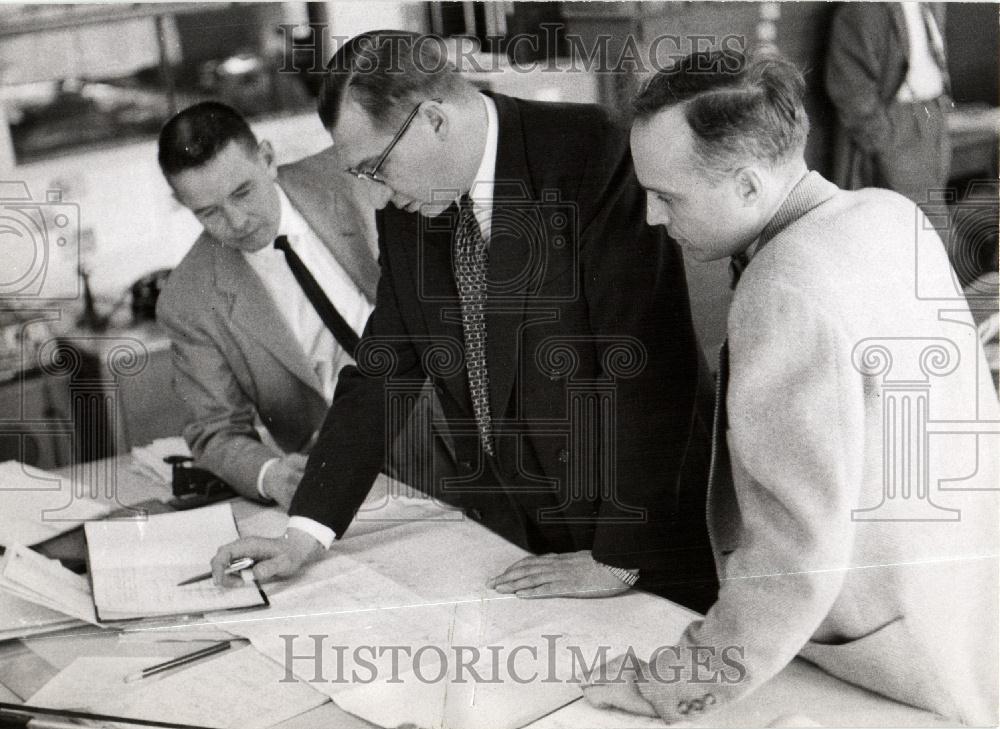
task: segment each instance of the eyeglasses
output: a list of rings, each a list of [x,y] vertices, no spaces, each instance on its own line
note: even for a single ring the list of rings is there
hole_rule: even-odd
[[[381,185],[387,185],[386,180],[379,175],[379,171],[389,155],[411,125],[423,102],[419,102],[412,110],[385,149],[378,158],[373,166],[365,169],[354,166],[347,168],[346,172],[360,179]],[[441,98],[430,99],[437,103],[443,103]]]

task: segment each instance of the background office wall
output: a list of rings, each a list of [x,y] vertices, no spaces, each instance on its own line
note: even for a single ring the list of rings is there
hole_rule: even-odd
[[[172,200],[155,164],[155,143],[151,141],[55,158],[15,168],[14,178],[26,181],[35,199],[43,199],[48,189],[61,188],[64,199],[80,206],[81,227],[92,250],[85,251],[95,292],[106,298],[117,298],[135,278],[155,268],[176,265],[198,232],[196,221]],[[560,7],[568,31],[589,38],[608,33],[619,46],[630,33],[647,45],[661,33],[682,37],[740,35],[751,44],[773,43],[805,70],[810,89],[807,105],[814,124],[807,153],[812,166],[827,172],[832,114],[822,88],[824,44],[834,6],[823,2],[771,3],[654,2],[652,3],[564,3]],[[959,3],[948,5],[948,44],[957,98],[997,103],[997,5],[990,3]],[[373,26],[423,27],[423,6],[397,3],[323,3],[330,31],[347,36]],[[259,123],[259,133],[273,141],[282,162],[317,151],[327,144],[327,136],[311,113]],[[710,349],[724,327],[727,299],[717,293],[725,288],[725,265],[691,269],[693,298]],[[567,80],[551,77],[516,77],[509,89],[519,94],[583,100],[594,97],[588,90],[594,79],[585,80],[578,92],[545,85]],[[636,80],[618,74],[596,80],[599,98],[621,110]],[[185,32],[186,52],[198,54],[203,48]],[[219,24],[225,27],[225,11],[220,9]]]

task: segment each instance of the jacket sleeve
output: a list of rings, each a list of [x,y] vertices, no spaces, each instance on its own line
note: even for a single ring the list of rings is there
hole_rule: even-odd
[[[787,665],[817,630],[837,598],[850,565],[854,535],[851,510],[856,507],[863,476],[864,424],[863,380],[851,363],[851,342],[807,294],[768,281],[770,299],[748,308],[730,327],[731,373],[728,398],[729,442],[740,523],[729,525],[741,535],[735,550],[724,559],[719,599],[703,619],[691,623],[674,652],[664,652],[653,662],[640,690],[666,721],[698,718],[699,712],[716,708],[757,688]],[[789,346],[793,342],[806,342],[807,346]]]
[[[224,355],[209,332],[190,318],[185,316],[175,302],[161,300],[156,316],[170,337],[173,369],[172,383],[176,395],[188,408],[188,420],[183,433],[198,466],[214,473],[228,483],[240,494],[251,499],[259,499],[256,483],[260,469],[267,460],[281,456],[280,452],[262,443],[255,426],[256,409],[253,402],[237,381]]]
[[[396,436],[412,412],[412,402],[402,401],[403,409],[387,408],[386,399],[390,377],[395,385],[411,379],[418,389],[426,379],[419,356],[400,317],[389,257],[383,244],[380,260],[381,272],[375,306],[357,350],[357,364],[344,367],[340,372],[333,403],[325,419],[309,457],[304,475],[290,507],[289,515],[307,517],[330,527],[339,538],[343,537],[385,463],[388,439]]]
[[[830,34],[826,60],[825,84],[827,92],[837,111],[838,119],[853,141],[866,152],[873,153],[885,149],[891,136],[891,127],[882,96],[882,90],[886,83],[884,76],[888,71],[885,61],[889,34],[894,33],[885,3],[859,3],[847,2],[839,5],[835,13]]]
[[[582,222],[584,290],[601,373],[614,382],[615,409],[608,442],[601,445],[611,457],[603,478],[605,488],[592,550],[596,560],[615,566],[641,569],[640,583],[665,572],[678,582],[714,575],[704,516],[706,473],[689,473],[685,479],[684,466],[693,435],[699,356],[691,317],[683,262],[678,246],[660,229],[645,224],[645,195],[635,177],[627,144],[623,143],[605,158],[595,155],[587,175],[604,181],[604,187],[592,190],[595,214]],[[581,211],[588,209],[587,194],[582,195]]]

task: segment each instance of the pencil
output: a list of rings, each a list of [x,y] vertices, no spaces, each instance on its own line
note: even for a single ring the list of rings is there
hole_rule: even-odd
[[[227,640],[172,659],[149,667],[125,677],[124,681],[128,684],[171,669],[179,667],[226,650],[230,648],[231,641]]]

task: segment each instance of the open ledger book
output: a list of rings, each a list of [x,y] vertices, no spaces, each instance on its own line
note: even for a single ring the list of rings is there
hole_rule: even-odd
[[[85,523],[90,575],[97,620],[103,622],[268,606],[268,600],[260,586],[245,573],[245,584],[234,588],[217,588],[210,579],[184,586],[178,586],[179,582],[207,571],[211,560],[219,547],[240,537],[229,502],[201,508],[150,516],[142,520],[117,520]]]

